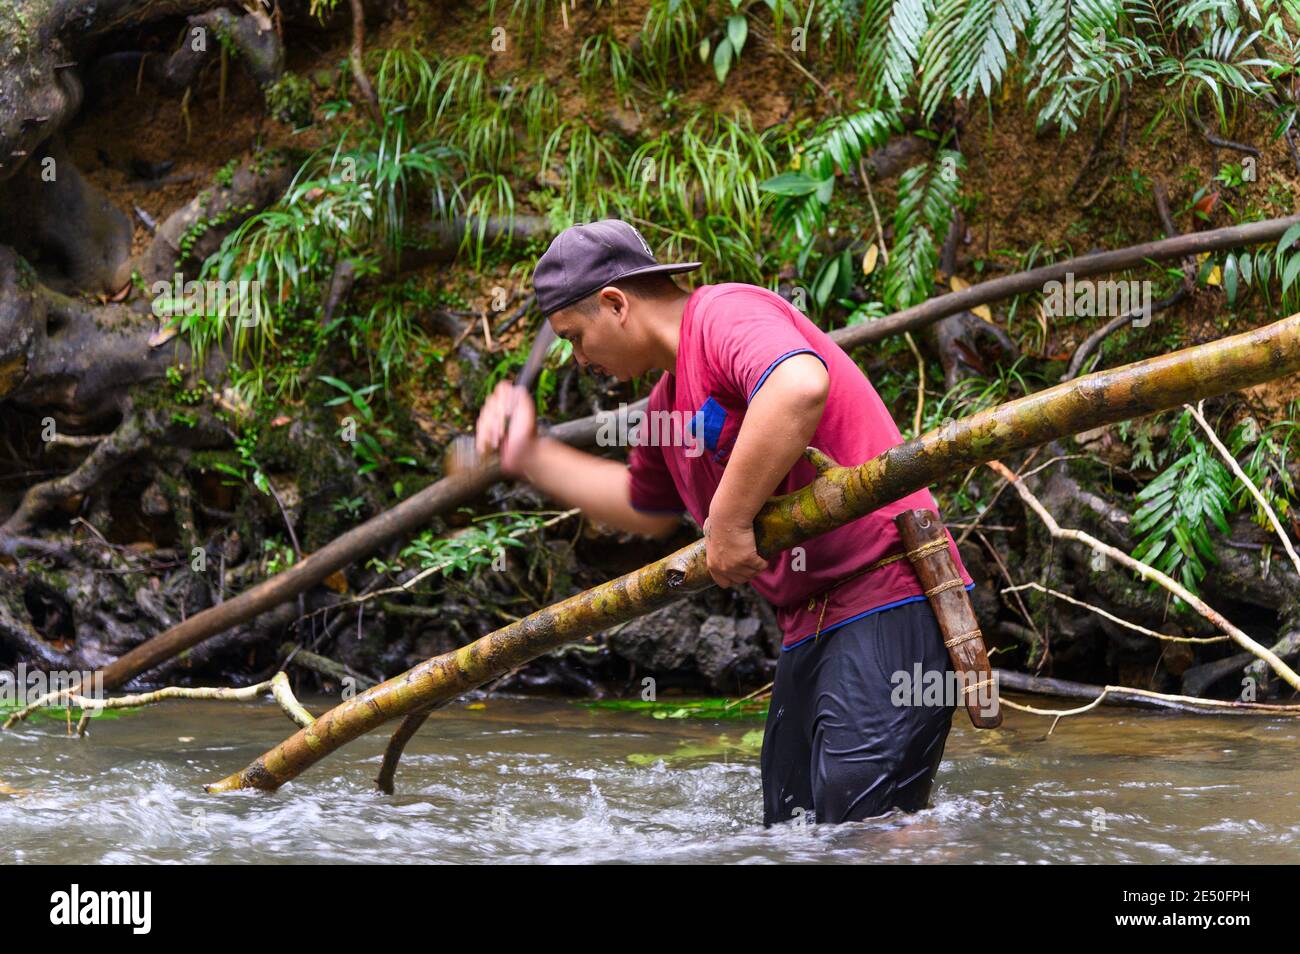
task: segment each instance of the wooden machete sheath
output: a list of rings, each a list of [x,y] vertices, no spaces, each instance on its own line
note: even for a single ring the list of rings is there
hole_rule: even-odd
[[[938,621],[953,668],[961,678],[960,684],[965,707],[975,728],[997,728],[1002,720],[996,684],[969,596],[952,557],[942,523],[936,513],[927,509],[915,509],[898,514],[895,518],[905,549]]]

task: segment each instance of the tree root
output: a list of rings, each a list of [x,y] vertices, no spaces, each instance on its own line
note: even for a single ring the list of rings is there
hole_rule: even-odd
[[[354,81],[376,125],[383,127],[384,119],[377,96],[364,68],[364,35],[365,31],[364,12],[361,0],[349,0],[352,20],[352,40],[349,55],[349,62]]]
[[[98,444],[91,453],[71,474],[34,485],[27,490],[19,506],[0,529],[0,536],[20,535],[26,532],[46,513],[63,501],[84,494],[101,481],[108,473],[136,455],[162,432],[155,414],[151,412],[140,412],[129,415],[114,433]]]

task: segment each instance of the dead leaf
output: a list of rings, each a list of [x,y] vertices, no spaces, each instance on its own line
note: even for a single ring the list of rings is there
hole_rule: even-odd
[[[324,584],[339,594],[345,594],[348,590],[348,583],[345,575],[340,569],[324,579]]]
[[[879,255],[879,247],[873,242],[867,249],[862,261],[862,270],[864,276],[871,275],[876,266]]]
[[[949,280],[950,289],[954,292],[958,292],[967,289],[971,285],[959,276],[953,275]]]
[[[276,427],[284,426],[290,423],[293,419],[288,415],[281,415],[271,420],[271,426]]]
[[[972,308],[971,312],[987,322],[994,323],[991,311],[988,305],[980,305]]]
[[[1194,204],[1193,209],[1208,216],[1217,205],[1220,197],[1218,190],[1210,193]]]
[[[169,323],[160,327],[148,340],[148,346],[151,348],[159,347],[177,336],[179,329],[177,325]]]
[[[124,301],[128,298],[133,285],[129,280],[123,287],[109,298],[110,302],[119,303]]]

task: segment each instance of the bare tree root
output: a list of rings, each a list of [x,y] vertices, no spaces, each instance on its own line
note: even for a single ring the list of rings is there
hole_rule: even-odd
[[[70,295],[77,292],[108,293],[117,291],[124,283],[117,275],[118,266],[129,257],[133,231],[129,217],[113,205],[103,193],[83,176],[57,134],[39,148],[30,161],[0,189],[0,244],[12,245],[21,255],[36,264],[42,281],[53,289]]]
[[[163,431],[154,412],[139,412],[128,416],[114,433],[98,444],[89,456],[71,474],[34,485],[27,490],[19,506],[0,529],[0,535],[18,535],[27,531],[46,513],[63,501],[84,494],[101,481],[108,473],[136,455]]]
[[[49,670],[76,670],[81,668],[77,661],[71,656],[55,649],[35,632],[24,622],[13,615],[4,601],[0,599],[0,641],[8,645],[18,657],[36,662]]]
[[[215,56],[223,54],[227,37],[237,52],[237,58],[247,72],[262,88],[280,78],[284,70],[285,50],[268,17],[260,11],[238,15],[223,7],[188,17],[188,27],[181,45],[166,59],[146,58],[145,68],[151,80],[168,93],[177,94],[192,86],[201,68]],[[195,30],[205,31],[204,44],[190,42]]]
[[[171,283],[178,272],[187,277],[193,274],[199,264],[218,249],[223,239],[253,213],[274,203],[283,194],[294,174],[292,166],[283,155],[267,154],[245,161],[227,183],[212,183],[187,204],[170,215],[158,226],[153,241],[139,258],[127,262],[119,268],[119,282],[124,283],[134,270],[138,270],[147,288],[160,281]]]

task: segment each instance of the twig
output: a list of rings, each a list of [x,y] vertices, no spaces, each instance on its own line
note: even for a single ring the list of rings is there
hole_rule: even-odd
[[[457,561],[447,560],[425,569],[398,586],[375,591],[351,600],[344,601],[331,605],[328,609],[333,610],[343,606],[367,602],[381,596],[409,592],[414,585],[431,575],[453,565]],[[571,508],[532,528],[528,528],[522,531],[514,531],[507,535],[516,539],[526,534],[538,532],[581,512],[581,508]],[[484,552],[490,548],[486,545],[481,545],[466,551],[466,555]]]
[[[1013,592],[1022,615],[1038,640],[1045,644],[1046,640],[1038,628],[1031,614],[1020,597],[1018,591],[1020,587],[1016,586],[1005,563],[991,543],[981,531],[976,531],[981,541],[992,556],[1009,585],[1003,592]]]
[[[979,527],[984,516],[991,512],[993,506],[1007,485],[1004,481],[994,493],[988,504],[983,511],[976,515],[974,520],[955,541],[958,547],[967,540],[974,530]],[[1026,467],[1038,454],[1042,448],[1037,446],[1030,453],[1021,466]]]
[[[1046,587],[1034,580],[1017,586],[1003,589],[1002,593],[1029,588],[1035,589],[1105,617],[1116,624],[1130,629],[1156,639],[1172,642],[1208,644],[1229,641],[1229,636],[1199,637],[1182,637],[1160,633],[1116,616],[1101,608],[1087,602],[1078,600],[1060,591]]]

